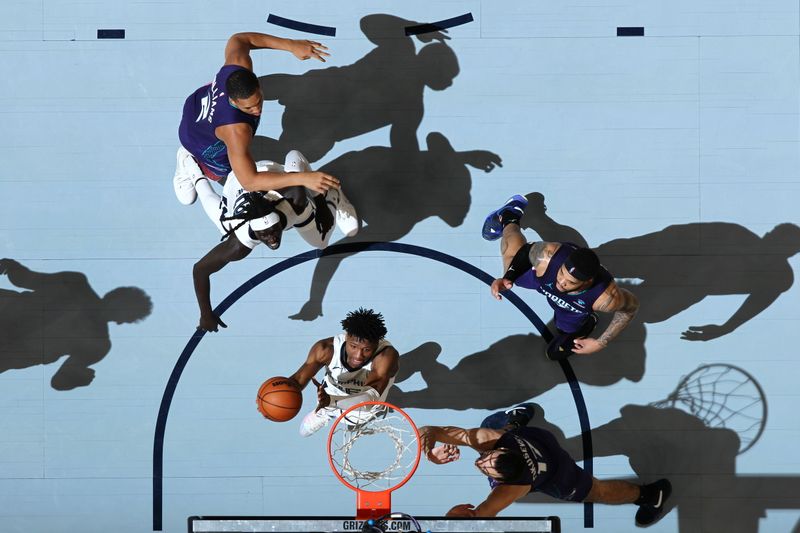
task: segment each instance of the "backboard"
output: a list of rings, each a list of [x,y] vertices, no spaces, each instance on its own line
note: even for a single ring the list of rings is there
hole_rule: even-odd
[[[248,517],[194,516],[188,519],[188,533],[309,533],[362,532],[365,521],[345,516]],[[560,533],[560,521],[558,517],[506,517],[484,518],[449,518],[433,516],[415,516],[422,532],[483,533]],[[385,532],[402,533],[417,531],[410,520],[401,518],[387,522]]]

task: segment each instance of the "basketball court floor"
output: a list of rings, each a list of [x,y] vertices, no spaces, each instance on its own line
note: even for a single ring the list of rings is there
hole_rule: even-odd
[[[336,480],[326,458],[326,430],[302,439],[297,426],[316,399],[310,387],[300,416],[284,424],[266,421],[255,408],[256,391],[266,378],[294,373],[316,340],[338,334],[344,314],[361,306],[381,312],[401,357],[399,378],[387,399],[406,410],[418,425],[478,426],[485,416],[523,401],[540,406],[533,424],[550,429],[598,479],[673,480],[670,511],[651,531],[769,533],[800,531],[800,420],[798,409],[800,290],[793,279],[800,266],[800,119],[800,9],[796,0],[639,2],[421,1],[266,2],[17,0],[4,3],[0,29],[2,145],[0,235],[0,293],[0,532],[186,532],[188,516],[346,515],[355,511],[355,495]],[[302,144],[314,166],[338,176],[365,224],[346,257],[287,261],[309,249],[294,231],[286,234],[279,250],[260,249],[211,277],[214,305],[230,297],[223,318],[228,328],[193,339],[199,316],[192,285],[192,265],[220,240],[200,205],[180,206],[171,187],[183,99],[218,72],[228,36],[242,30],[324,42],[331,49],[328,63],[300,62],[287,53],[265,50],[251,54],[267,99],[253,148],[256,159],[275,159],[288,144]],[[542,295],[516,288],[518,302],[493,300],[485,280],[502,275],[498,243],[481,239],[482,220],[514,193],[531,201],[522,225],[528,240],[569,241],[594,247],[607,268],[642,301],[638,317],[606,350],[559,365],[543,357],[543,329],[553,314]],[[440,466],[423,461],[412,480],[392,497],[394,510],[437,517],[458,503],[481,503],[489,489],[466,449],[460,462]],[[539,495],[522,498],[500,516],[560,516],[563,531],[633,532],[635,507],[572,504]],[[124,318],[110,316],[101,304],[103,296],[122,286]],[[448,31],[406,36],[407,27],[451,20]],[[267,22],[270,15],[315,26],[292,29]],[[335,37],[302,32],[335,28]]]

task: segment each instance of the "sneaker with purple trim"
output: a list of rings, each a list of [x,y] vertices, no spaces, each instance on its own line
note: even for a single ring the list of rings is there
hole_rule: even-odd
[[[527,199],[520,195],[514,195],[502,206],[498,209],[492,212],[486,217],[482,230],[482,237],[486,240],[493,241],[499,239],[502,235],[505,224],[512,222],[518,223],[523,215],[528,203]]]

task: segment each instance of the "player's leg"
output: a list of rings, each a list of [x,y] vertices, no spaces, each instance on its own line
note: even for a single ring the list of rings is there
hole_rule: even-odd
[[[178,147],[176,159],[176,168],[173,180],[174,191],[180,203],[184,205],[191,205],[197,198],[197,194],[195,190],[195,182],[203,176],[203,172],[190,152],[182,146]]]
[[[621,504],[632,503],[639,506],[636,515],[636,524],[643,527],[653,524],[663,516],[667,501],[672,491],[671,483],[665,478],[646,485],[638,485],[622,480],[613,480],[603,481],[593,478],[591,489],[584,501],[608,504]]]
[[[623,480],[600,480],[593,477],[591,488],[584,501],[590,502],[608,504],[614,505],[619,504],[634,503],[641,495],[640,486]]]
[[[505,271],[517,252],[526,242],[520,227],[520,220],[527,205],[525,197],[518,195],[514,195],[499,208],[493,211],[486,217],[482,230],[483,239],[490,240],[501,239],[500,249]]]
[[[222,213],[221,196],[215,191],[207,178],[202,177],[195,182],[193,187],[198,197],[205,212],[209,218],[217,227],[220,232],[224,235],[225,231],[220,220]]]

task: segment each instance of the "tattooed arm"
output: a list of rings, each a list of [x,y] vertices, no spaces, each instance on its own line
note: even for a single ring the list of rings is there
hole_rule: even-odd
[[[535,270],[537,277],[543,275],[546,270],[550,260],[561,245],[560,243],[546,242],[535,242],[525,244],[517,251],[503,277],[495,280],[492,284],[491,291],[494,297],[499,300],[501,299],[500,292],[510,289],[513,285],[515,280],[531,269]]]
[[[600,337],[596,339],[592,338],[576,339],[574,353],[581,354],[589,354],[602,350],[628,325],[635,315],[639,307],[639,302],[635,295],[626,289],[618,287],[616,283],[612,282],[600,297],[594,303],[593,310],[601,312],[615,312],[609,325]]]

